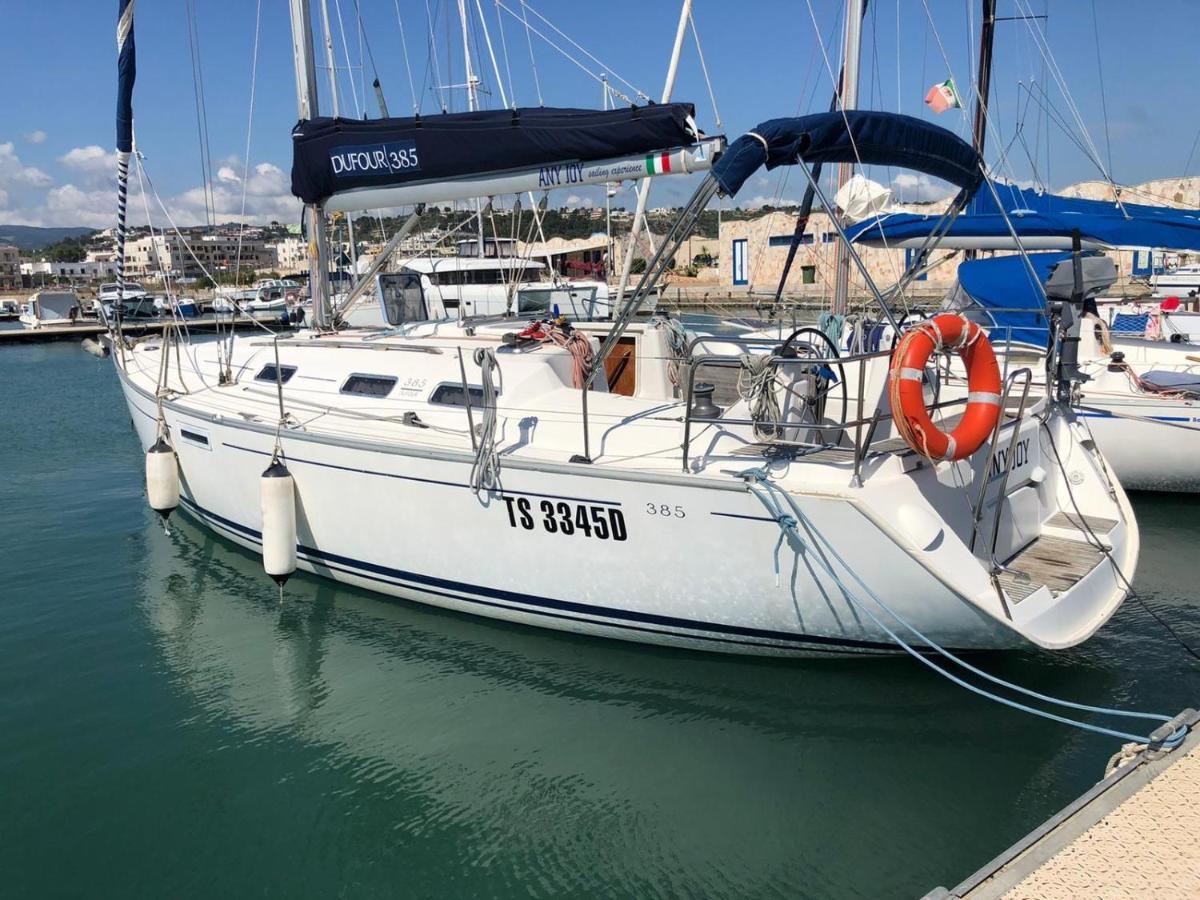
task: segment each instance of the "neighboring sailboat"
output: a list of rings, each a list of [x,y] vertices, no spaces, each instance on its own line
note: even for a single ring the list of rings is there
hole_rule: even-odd
[[[1160,321],[1159,340],[1147,335],[1148,314],[1116,316],[1109,310],[1109,326],[1096,309],[1084,322],[1078,345],[1079,380],[1072,398],[1123,484],[1130,489],[1200,492],[1200,362],[1196,345],[1181,339],[1191,328],[1188,312],[1179,313],[1179,327],[1171,326],[1172,312],[1153,312]],[[1007,185],[997,185],[951,221],[941,217],[894,214],[856,224],[848,233],[856,241],[869,245],[925,249],[937,235],[939,248],[1009,251],[1018,248],[1069,249],[1075,241],[1081,249],[1080,297],[1093,302],[1117,281],[1115,265],[1098,251],[1111,248],[1164,246],[1200,251],[1200,211],[1065,198]],[[1068,297],[1074,288],[1070,251],[968,261],[960,264],[957,283],[946,296],[945,307],[964,310],[990,329],[993,339],[1019,356],[1030,347],[1041,356],[1053,337],[1047,316],[1048,299]]]

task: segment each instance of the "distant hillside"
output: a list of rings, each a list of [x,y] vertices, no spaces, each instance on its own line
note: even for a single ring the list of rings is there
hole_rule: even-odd
[[[64,239],[83,236],[93,233],[95,229],[80,227],[37,227],[0,224],[0,244],[9,244],[26,251],[39,250]]]

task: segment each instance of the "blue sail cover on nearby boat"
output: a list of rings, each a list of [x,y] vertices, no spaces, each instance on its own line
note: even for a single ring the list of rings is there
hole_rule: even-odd
[[[136,76],[136,47],[133,17],[134,7],[134,0],[119,0],[117,37],[118,41],[118,83],[116,117],[116,143],[118,151],[126,154],[132,152],[132,129],[133,121],[132,98]]]
[[[1185,210],[1136,204],[1070,198],[997,182],[994,197],[990,189],[981,190],[945,232],[938,246],[953,247],[969,240],[972,247],[1004,249],[1013,247],[1010,227],[1022,241],[1038,247],[1070,247],[1073,229],[1079,229],[1084,242],[1112,247],[1132,247],[1200,251],[1200,210]],[[850,240],[896,246],[923,240],[940,227],[942,216],[899,213],[861,222],[846,231]],[[997,196],[1008,218],[1007,223],[997,204]]]
[[[1019,254],[967,261],[960,264],[958,270],[959,286],[985,315],[979,322],[992,330],[992,340],[1033,345],[1044,349],[1049,343],[1049,325],[1046,313],[1046,296],[1043,288],[1057,264],[1071,259],[1071,252],[1034,253],[1023,257]],[[1041,284],[1035,283],[1029,269],[1031,265]]]
[[[712,173],[725,195],[733,195],[764,163],[768,170],[784,165],[826,163],[860,163],[866,165],[886,165],[918,171],[951,182],[971,195],[982,181],[983,173],[979,155],[972,147],[944,128],[911,116],[864,110],[847,110],[765,121],[734,142],[713,167]]]
[[[590,162],[669,149],[692,144],[698,138],[693,129],[693,104],[670,103],[603,111],[567,108],[528,108],[368,120],[321,118],[300,122],[293,131],[292,193],[307,203],[319,203],[340,192],[369,187],[391,187],[547,166],[567,162]],[[657,174],[651,166],[645,174]]]

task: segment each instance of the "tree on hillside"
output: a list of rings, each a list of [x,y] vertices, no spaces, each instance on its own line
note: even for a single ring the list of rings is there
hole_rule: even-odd
[[[59,262],[79,262],[85,259],[86,251],[83,241],[76,237],[68,237],[50,245],[43,250],[40,255],[44,261]]]

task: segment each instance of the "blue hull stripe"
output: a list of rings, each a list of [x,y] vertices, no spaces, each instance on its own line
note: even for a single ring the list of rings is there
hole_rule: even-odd
[[[898,648],[890,642],[864,641],[827,636],[798,634],[726,624],[718,624],[629,610],[617,610],[600,606],[528,595],[408,572],[299,545],[297,552],[315,564],[384,583],[409,582],[424,591],[451,599],[517,611],[650,633],[667,634],[684,639],[711,640],[781,649],[780,644],[818,646],[825,652],[848,652],[839,648],[896,652]],[[180,502],[195,514],[232,532],[261,543],[260,532],[206,510],[184,497]],[[638,627],[634,622],[670,628],[680,628],[728,635],[728,638],[712,638],[699,635],[664,632],[657,628]],[[511,604],[541,608],[536,610],[515,609]],[[592,615],[595,619],[579,618]]]

